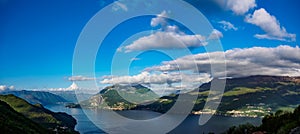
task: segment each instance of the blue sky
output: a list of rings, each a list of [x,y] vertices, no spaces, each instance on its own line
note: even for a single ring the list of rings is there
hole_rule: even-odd
[[[72,75],[72,61],[74,49],[78,38],[82,30],[88,21],[99,11],[107,5],[112,3],[113,0],[30,0],[25,1],[9,0],[0,0],[0,14],[1,18],[0,23],[0,57],[1,63],[0,70],[0,85],[12,85],[19,89],[50,88],[58,88],[67,87],[72,84],[69,80]],[[218,0],[186,0],[204,14],[216,31],[216,36],[221,42],[229,62],[237,63],[241,63],[239,58],[232,55],[245,55],[251,58],[258,56],[257,59],[249,60],[246,66],[251,66],[268,70],[273,70],[261,74],[271,74],[275,72],[281,75],[299,74],[299,61],[298,57],[299,53],[298,43],[300,30],[299,6],[300,2],[297,0],[278,0],[274,1],[258,0],[251,0],[239,3],[234,0],[227,0],[224,4]],[[183,38],[191,33],[178,23],[165,19],[167,26],[172,26],[180,30],[169,32],[161,22],[155,26],[150,25],[154,18],[159,18],[159,14],[167,18],[173,11],[166,11],[165,15],[162,11],[157,13],[158,16],[147,16],[131,19],[122,23],[111,32],[104,41],[97,57],[95,71],[97,78],[110,75],[110,71],[111,67],[110,63],[114,54],[124,41],[124,49],[140,52],[134,48],[134,42],[143,37],[155,36],[157,32],[162,32],[161,36],[168,32],[177,37]],[[168,65],[161,62],[175,60],[166,55],[153,51],[149,51],[140,55],[134,59],[125,59],[123,60],[133,61],[129,69],[131,75],[135,75],[137,79],[151,74],[141,73],[147,68],[156,71],[163,71],[156,68]],[[120,0],[112,11],[119,12],[126,12],[138,7],[133,7],[131,2],[124,0]],[[195,55],[203,53],[204,49],[198,44],[189,44],[198,47],[190,48],[191,52]],[[268,60],[272,61],[278,59],[279,62],[272,65],[258,64],[260,59]],[[228,75],[237,76],[254,75],[251,73],[238,72],[233,73],[229,70]],[[152,33],[146,32],[134,38],[127,40],[130,36],[145,30],[153,30]],[[82,76],[80,80],[74,78],[74,80],[88,83],[90,79],[82,80],[82,77],[91,77],[89,76]],[[116,70],[121,76],[125,68],[120,67]],[[104,82],[100,78],[97,82],[102,81],[102,84],[110,84],[110,82]],[[228,63],[230,67],[237,67],[238,65]],[[135,46],[144,41],[147,39],[138,41]],[[254,74],[260,74],[259,70],[249,70],[258,72]],[[287,66],[282,64],[287,63],[294,66]],[[264,52],[269,53],[259,57]],[[118,77],[120,81],[122,81],[123,77]],[[133,45],[130,50],[127,46]],[[125,55],[130,53],[119,52]],[[236,8],[241,6],[245,6],[245,8]],[[110,81],[109,76],[105,81]],[[192,71],[190,68],[184,71]],[[241,50],[234,49],[239,47]],[[176,46],[170,46],[168,49]],[[126,77],[128,80],[132,77]],[[262,22],[263,18],[267,19]],[[250,9],[246,11],[242,10]]]

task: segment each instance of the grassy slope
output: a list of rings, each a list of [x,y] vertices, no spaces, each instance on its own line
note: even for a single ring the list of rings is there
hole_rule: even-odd
[[[15,133],[30,134],[30,133],[43,134],[48,133],[48,130],[42,126],[34,122],[27,118],[23,115],[17,112],[13,109],[6,103],[2,101],[0,101],[0,125],[1,133],[4,134],[4,133],[11,134]]]
[[[59,131],[72,133],[76,131],[73,131],[76,124],[76,120],[71,116],[64,113],[55,113],[42,107],[41,105],[34,105],[30,104],[24,100],[13,95],[0,95],[0,100],[5,102],[16,111],[22,114],[26,117],[43,126],[49,129],[53,130],[56,128],[58,128],[66,126],[69,128],[65,130],[59,130]]]
[[[258,108],[266,109],[271,108],[271,111],[274,112],[280,109],[285,109],[290,107],[294,107],[300,104],[300,78],[285,77],[267,76],[251,76],[251,77],[228,79],[226,85],[222,101],[218,109],[219,111],[224,112],[232,110],[247,110],[251,106]],[[169,110],[173,105],[176,101],[177,95],[170,96],[166,96],[162,97],[157,101],[151,104],[144,106],[138,106],[138,109],[147,109],[163,113]],[[199,95],[197,100],[195,101],[195,105],[193,110],[196,111],[203,109],[210,87],[210,83],[202,85],[199,89],[187,93],[187,95]]]
[[[20,91],[11,91],[3,93],[0,94],[12,94],[18,97],[23,99],[32,104],[36,104],[38,103],[44,105],[51,105],[56,104],[62,102],[66,102],[68,101],[59,96],[48,92],[38,91],[29,91],[24,90]]]
[[[113,85],[115,86],[109,86],[104,89],[98,94],[90,98],[100,97],[102,102],[103,99],[107,105],[105,105],[101,102],[102,104],[99,105],[99,108],[106,107],[115,108],[126,109],[130,109],[134,108],[138,104],[145,103],[154,100],[155,98],[159,98],[159,96],[151,90],[141,85],[129,86]],[[91,107],[91,102],[94,102],[93,99],[91,99],[81,102],[82,107]]]

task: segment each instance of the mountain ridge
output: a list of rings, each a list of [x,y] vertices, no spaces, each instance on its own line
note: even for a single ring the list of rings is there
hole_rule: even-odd
[[[82,106],[90,107],[92,103],[96,109],[105,99],[109,105],[105,107],[114,110],[149,110],[162,113],[167,112],[176,102],[178,95],[183,94],[187,96],[193,96],[197,95],[197,99],[193,102],[194,106],[190,114],[219,114],[229,116],[238,116],[257,117],[264,116],[270,113],[278,110],[295,108],[296,106],[300,104],[300,77],[278,76],[255,75],[255,76],[242,77],[238,78],[227,78],[223,96],[217,111],[213,111],[212,109],[203,109],[210,91],[211,82],[205,83],[198,88],[187,92],[176,94],[172,94],[156,98],[146,103],[130,103],[126,97],[122,98],[125,95],[117,95],[120,93],[114,90],[119,89],[122,85],[115,85],[109,86],[100,91],[99,93],[88,100],[80,103]],[[152,91],[148,87],[145,91]],[[128,89],[135,89],[133,86]],[[131,91],[127,89],[123,91]],[[224,80],[220,79],[223,83]],[[217,78],[212,80],[218,80]]]
[[[227,115],[234,116],[249,116],[254,117],[259,116],[263,116],[282,108],[295,108],[300,102],[300,77],[278,76],[273,76],[258,75],[252,76],[226,79],[226,84],[223,96],[220,104],[217,111],[217,114]],[[209,82],[202,85],[198,88],[189,92],[183,94],[188,95],[198,95],[198,99],[193,103],[195,104],[191,114],[197,114],[206,113],[213,114],[213,111],[205,112],[203,108],[209,93],[211,82]],[[150,110],[158,112],[163,113],[167,112],[175,103],[178,95],[171,95],[162,97],[154,103],[144,106],[138,106],[134,109],[140,110],[143,109]]]
[[[39,104],[33,105],[22,99],[11,94],[7,95],[0,95],[0,101],[2,101],[6,103],[14,110],[19,113],[23,115],[34,122],[39,124],[44,127],[50,130],[55,131],[55,130],[62,133],[77,133],[74,129],[77,122],[73,117],[65,113],[59,112],[56,113],[49,110],[45,108],[41,105]]]
[[[2,131],[2,133],[8,133],[6,134],[13,133],[23,133],[28,134],[35,133],[42,134],[47,133],[48,130],[42,126],[35,122],[27,118],[23,115],[20,113],[19,113],[12,108],[5,102],[0,100],[0,128]]]
[[[139,84],[135,84],[137,85],[115,85],[109,86],[103,89],[97,94],[91,97],[87,100],[82,102],[80,102],[81,106],[86,107],[91,107],[95,108],[100,107],[105,109],[122,110],[127,110],[131,109],[137,105],[138,104],[146,103],[150,101],[152,101],[157,98],[159,98],[159,96],[150,89],[146,87]],[[102,102],[106,102],[106,104],[104,103]]]
[[[43,91],[38,91],[20,90],[14,90],[12,91],[1,92],[0,94],[6,95],[11,94],[12,94],[23,99],[32,104],[41,104],[45,106],[46,105],[53,105],[55,104],[68,102],[68,101],[60,96],[54,94],[49,92]]]

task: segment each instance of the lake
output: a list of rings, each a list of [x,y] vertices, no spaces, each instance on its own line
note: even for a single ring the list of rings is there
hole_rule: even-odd
[[[117,121],[112,124],[109,124],[103,120],[106,118],[112,119],[107,111],[100,110],[86,109],[84,110],[76,108],[67,108],[62,105],[53,105],[49,106],[44,106],[54,112],[65,112],[73,116],[77,121],[76,130],[83,134],[106,133],[97,127],[98,126],[105,127],[109,133],[122,133],[133,124],[128,123],[124,125],[121,121]],[[198,125],[199,115],[190,115],[178,126],[169,133],[174,134],[179,134],[183,133],[194,134],[213,132],[217,134],[217,133],[221,133],[225,131],[230,127],[235,125],[244,124],[248,122],[255,125],[261,125],[261,118],[237,117],[213,116],[205,125],[201,126]],[[129,111],[122,111],[118,112],[120,115],[137,120],[151,119],[160,116],[161,114],[156,112],[148,111],[141,111],[131,110]],[[155,122],[155,125],[163,127],[166,124],[162,122]],[[177,118],[177,115],[171,115],[167,117],[171,120]],[[93,118],[93,123],[85,114],[86,112],[92,120]],[[101,117],[101,120],[98,118]]]

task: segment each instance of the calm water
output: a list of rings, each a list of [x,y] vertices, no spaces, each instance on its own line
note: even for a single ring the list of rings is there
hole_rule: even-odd
[[[206,133],[210,132],[219,133],[223,132],[230,127],[235,125],[247,123],[248,122],[257,125],[261,124],[261,119],[259,118],[234,117],[214,116],[209,120],[209,122],[202,126],[198,125],[199,116],[193,115],[187,117],[180,125],[169,133],[176,134],[182,134],[180,133],[193,134]],[[65,112],[73,116],[77,121],[76,130],[83,134],[106,133],[99,129],[97,125],[108,128],[110,133],[122,133],[126,129],[126,125],[124,128],[124,124],[116,122],[112,125],[108,125],[102,120],[98,120],[99,117],[104,118],[112,118],[104,111],[86,110],[84,111],[90,115],[88,116],[95,120],[93,124],[85,114],[82,109],[78,109],[74,108],[73,109],[67,108],[61,105],[55,105],[51,106],[46,106],[46,108],[56,112]],[[162,115],[159,113],[148,111],[122,111],[118,113],[129,118],[142,120],[145,119],[150,119]],[[163,122],[157,122],[156,125],[160,126],[164,126]],[[176,114],[168,117],[176,119]],[[132,124],[127,124],[128,126]]]

